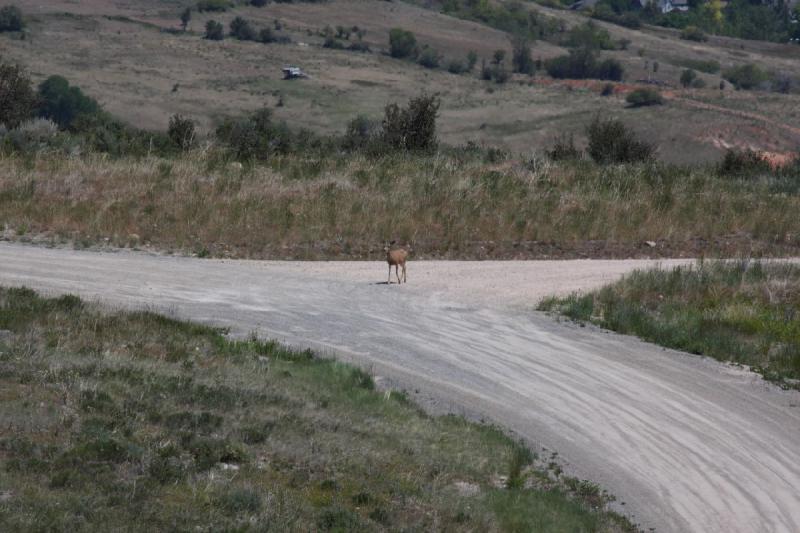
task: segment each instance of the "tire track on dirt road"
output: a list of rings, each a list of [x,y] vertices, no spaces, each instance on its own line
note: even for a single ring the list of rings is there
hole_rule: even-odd
[[[409,264],[409,285],[376,284],[386,275],[384,263],[308,263],[202,260],[122,252],[106,253],[48,249],[0,243],[0,284],[13,286],[24,285],[49,293],[73,293],[112,305],[173,311],[177,316],[231,327],[240,334],[253,332],[295,345],[313,347],[370,368],[375,374],[418,394],[433,409],[452,409],[508,427],[534,445],[558,451],[569,474],[597,482],[627,504],[617,506],[645,527],[665,531],[729,532],[800,532],[800,392],[781,390],[752,373],[707,359],[656,347],[632,338],[558,322],[550,317],[518,307],[545,294],[594,287],[626,271],[654,263],[643,261],[420,262]]]

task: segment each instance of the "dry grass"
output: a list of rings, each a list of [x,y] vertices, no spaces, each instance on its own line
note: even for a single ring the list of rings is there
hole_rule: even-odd
[[[552,163],[544,157],[492,164],[482,162],[473,155],[440,153],[432,156],[395,155],[374,159],[352,154],[325,157],[275,156],[268,164],[233,168],[212,149],[172,160],[151,158],[110,160],[99,155],[76,158],[44,155],[27,159],[12,157],[0,159],[0,217],[7,238],[22,239],[33,237],[58,244],[132,246],[205,255],[260,258],[380,258],[382,243],[390,239],[414,243],[416,257],[526,257],[524,242],[546,244],[546,252],[534,247],[530,255],[579,257],[589,249],[594,256],[729,254],[797,253],[800,235],[798,180],[795,176],[718,177],[711,168],[684,169],[654,164],[600,167],[587,162]],[[656,241],[657,247],[646,246],[644,241]]]
[[[206,129],[219,117],[284,102],[276,111],[278,118],[322,132],[341,132],[346,121],[360,113],[377,118],[388,101],[404,101],[424,89],[444,96],[439,132],[450,145],[473,141],[524,152],[548,145],[558,133],[580,133],[597,110],[621,116],[644,136],[658,143],[665,160],[682,163],[715,160],[726,146],[746,146],[784,153],[797,147],[800,135],[784,128],[798,108],[798,95],[764,95],[717,90],[719,75],[702,74],[710,89],[685,91],[676,87],[682,68],[676,59],[717,60],[724,67],[755,61],[766,69],[796,71],[800,53],[796,46],[712,38],[708,43],[694,43],[679,39],[676,32],[655,28],[635,31],[599,22],[615,37],[631,39],[630,49],[604,53],[620,60],[626,68],[626,82],[647,77],[675,85],[665,109],[626,111],[623,93],[606,99],[598,96],[599,88],[549,83],[549,79],[518,76],[504,86],[483,82],[473,76],[457,76],[386,57],[379,52],[387,46],[389,28],[402,25],[416,32],[420,42],[430,44],[449,57],[464,57],[471,48],[488,60],[494,48],[510,49],[508,38],[500,32],[401,2],[335,0],[317,4],[271,4],[261,9],[242,7],[224,14],[194,14],[188,35],[174,35],[160,30],[178,27],[180,10],[191,1],[168,4],[146,0],[129,1],[51,2],[32,12],[29,37],[24,41],[3,37],[4,58],[22,62],[39,79],[52,74],[62,74],[100,100],[108,110],[140,127],[163,129],[173,112],[196,117]],[[288,45],[205,41],[199,36],[204,22],[211,16],[226,23],[236,15],[246,16],[260,26],[271,26],[275,18],[282,20],[295,43]],[[320,48],[322,38],[313,33],[328,24],[363,27],[374,54],[361,54]],[[298,63],[312,75],[309,80],[282,82],[280,68],[286,63]],[[545,59],[565,52],[552,44],[537,41],[532,56]],[[578,13],[549,10],[530,4],[528,8],[542,10],[573,25],[584,20]],[[757,106],[759,118],[745,118],[733,111]],[[715,109],[691,105],[695,100],[715,104]],[[661,64],[658,73],[651,72],[654,60]]]
[[[106,313],[71,296],[45,300],[27,289],[0,289],[0,528],[4,531],[162,531],[166,530],[243,531],[494,531],[609,532],[634,530],[625,520],[602,510],[608,497],[596,485],[559,475],[557,464],[547,469],[527,449],[492,427],[473,424],[454,416],[429,418],[400,393],[374,391],[371,377],[354,367],[255,340],[231,341],[217,330],[148,313]]]

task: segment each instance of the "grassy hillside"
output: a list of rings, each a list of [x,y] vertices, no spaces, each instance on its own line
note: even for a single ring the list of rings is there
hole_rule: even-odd
[[[542,469],[532,453],[494,428],[470,423],[456,417],[428,417],[399,393],[375,391],[370,377],[354,367],[255,340],[233,341],[217,330],[148,313],[106,313],[70,295],[47,300],[26,289],[0,289],[0,529],[7,531],[213,530],[322,531],[434,530],[591,532],[634,531],[624,519],[602,510],[608,497],[595,485],[560,475],[556,462]]]
[[[98,1],[86,2],[52,2],[27,9],[28,29],[25,40],[2,34],[5,58],[25,64],[37,79],[60,73],[101,101],[108,110],[141,127],[164,129],[169,116],[176,112],[195,117],[207,128],[223,116],[277,104],[277,117],[322,132],[341,131],[342,124],[359,113],[378,118],[387,101],[403,101],[425,89],[443,95],[440,129],[443,141],[453,144],[475,141],[525,153],[549,144],[558,133],[575,132],[581,142],[583,128],[597,110],[622,118],[660,146],[662,159],[682,163],[714,160],[728,147],[748,147],[784,154],[795,149],[799,142],[800,95],[794,94],[769,94],[718,89],[722,69],[753,62],[768,71],[797,73],[800,46],[712,37],[707,43],[682,40],[676,30],[646,27],[637,31],[597,21],[615,41],[628,40],[627,49],[602,51],[602,56],[619,59],[627,74],[612,96],[600,97],[603,82],[554,81],[540,71],[533,77],[516,75],[504,85],[478,80],[480,61],[489,61],[494,50],[503,49],[510,55],[509,35],[479,23],[462,20],[402,2],[336,0],[322,3],[270,4],[262,8],[239,6],[224,13],[194,13],[187,33],[178,32],[180,11],[194,2]],[[434,70],[386,56],[389,30],[396,25],[414,31],[420,45],[430,45],[447,60],[464,58],[470,49],[478,53],[478,67],[470,74],[454,75],[442,68]],[[277,19],[290,44],[203,40],[204,22],[213,18],[227,25],[236,16],[246,17],[258,28],[274,27]],[[323,48],[322,30],[327,26],[359,26],[372,53]],[[625,107],[624,96],[641,79],[666,83],[666,105],[632,110]],[[707,89],[682,89],[678,82],[682,70],[700,63],[720,65],[710,73],[698,72]],[[557,20],[565,30],[586,20],[582,15],[526,3],[521,7]],[[544,60],[567,52],[556,39],[533,42],[532,57]],[[298,63],[312,78],[289,82],[281,80],[281,66]]]
[[[635,272],[618,282],[591,293],[544,301],[540,309],[562,313],[573,319],[592,322],[609,329],[639,336],[648,341],[697,354],[704,354],[720,360],[748,365],[768,378],[789,387],[800,387],[800,321],[796,313],[800,303],[800,268],[795,264],[732,261],[704,263],[670,270],[655,269]]]

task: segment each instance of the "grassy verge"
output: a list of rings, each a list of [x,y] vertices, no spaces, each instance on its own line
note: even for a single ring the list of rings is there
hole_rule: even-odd
[[[544,158],[490,163],[463,151],[427,156],[401,154],[375,158],[352,154],[319,157],[275,156],[266,164],[238,168],[211,151],[170,159],[150,158],[110,159],[100,156],[67,157],[56,155],[0,158],[0,222],[7,238],[22,239],[38,236],[50,241],[90,246],[99,243],[132,247],[148,245],[161,250],[243,258],[374,258],[386,240],[412,241],[417,257],[456,257],[467,258],[672,256],[719,253],[725,255],[740,253],[774,255],[800,251],[800,181],[796,176],[764,174],[740,177],[722,177],[709,167],[682,168],[658,164],[598,166],[587,161],[554,163]]]
[[[754,261],[714,261],[670,270],[654,269],[634,272],[620,281],[588,294],[546,300],[539,307],[544,310],[558,312],[576,320],[589,321],[609,329],[637,336],[660,345],[747,365],[770,379],[788,387],[800,388],[800,266],[786,263],[765,263]]]
[[[194,530],[357,531],[384,530],[631,531],[624,519],[603,510],[608,497],[593,484],[559,476],[558,467],[540,468],[534,454],[493,427],[474,424],[453,416],[429,418],[401,394],[377,392],[369,376],[354,367],[255,340],[231,341],[218,330],[145,312],[107,314],[71,295],[47,300],[26,289],[0,289],[0,530]]]

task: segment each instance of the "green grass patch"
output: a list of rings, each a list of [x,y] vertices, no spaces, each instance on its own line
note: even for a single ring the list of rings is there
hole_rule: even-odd
[[[602,327],[623,333],[636,335],[648,341],[665,346],[750,366],[766,378],[787,387],[798,388],[800,382],[800,265],[786,263],[742,260],[701,262],[693,266],[635,271],[618,282],[588,294],[549,299],[542,302],[539,309],[561,313],[578,321],[589,321]]]
[[[516,531],[630,531],[632,526],[618,516],[602,510],[608,500],[537,465],[535,454],[494,427],[475,424],[455,416],[429,417],[401,393],[377,392],[370,376],[358,368],[256,339],[229,340],[224,331],[145,312],[105,313],[73,296],[42,298],[29,289],[0,289],[0,410],[3,414],[0,448],[0,531],[232,530],[319,531],[427,530]]]

